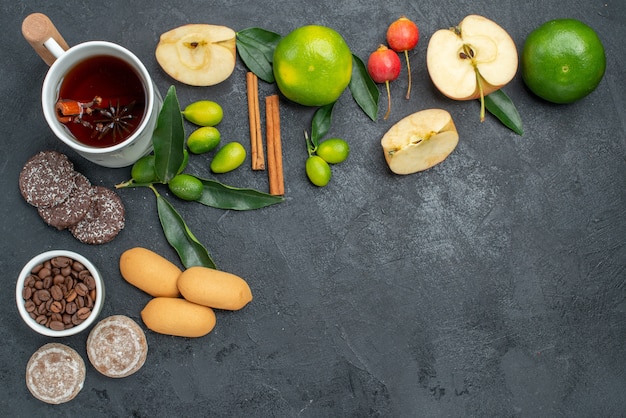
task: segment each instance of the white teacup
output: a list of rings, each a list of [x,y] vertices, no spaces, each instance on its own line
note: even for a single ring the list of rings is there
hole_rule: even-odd
[[[99,41],[91,41],[82,43],[65,50],[53,37],[44,42],[44,46],[55,59],[52,63],[44,80],[42,91],[42,105],[45,118],[49,126],[57,137],[86,159],[102,166],[115,168],[129,166],[152,150],[152,135],[162,103],[162,98],[144,65],[133,53],[121,46],[114,43]],[[78,64],[88,58],[102,55],[115,57],[124,61],[132,67],[141,80],[145,94],[145,110],[142,118],[132,135],[120,143],[109,147],[93,147],[79,142],[64,124],[59,120],[56,108],[60,88],[66,74]]]

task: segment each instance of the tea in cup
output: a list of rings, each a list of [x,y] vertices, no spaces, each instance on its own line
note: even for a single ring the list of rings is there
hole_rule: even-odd
[[[56,136],[86,159],[106,167],[120,167],[129,166],[152,150],[152,135],[162,103],[162,99],[145,67],[133,53],[118,44],[102,41],[88,41],[66,49],[58,36],[50,36],[41,43],[46,55],[38,51],[44,60],[51,63],[43,83],[42,94],[42,106],[45,119]],[[28,21],[30,15],[24,22],[23,31]]]

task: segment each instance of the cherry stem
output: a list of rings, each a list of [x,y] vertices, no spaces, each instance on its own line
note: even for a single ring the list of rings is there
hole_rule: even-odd
[[[412,81],[411,70],[409,57],[408,53],[408,49],[404,51],[407,65],[408,77],[408,87],[406,95],[406,96],[407,101],[410,97]]]
[[[384,116],[384,120],[387,120],[390,114],[391,108],[391,98],[390,91],[389,82],[387,79],[385,82],[386,86],[388,102],[388,105],[386,114]]]

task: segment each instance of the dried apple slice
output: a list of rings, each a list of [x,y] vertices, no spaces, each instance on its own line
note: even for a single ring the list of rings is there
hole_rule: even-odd
[[[155,53],[157,61],[166,73],[178,81],[193,86],[208,86],[217,84],[227,79],[234,71],[236,60],[236,34],[233,29],[223,26],[204,24],[188,24],[176,28],[162,34]]]
[[[405,175],[425,170],[443,161],[457,147],[459,136],[450,113],[442,109],[427,109],[412,114],[404,118],[391,127],[381,139],[381,143],[386,161],[391,171],[397,174]]]

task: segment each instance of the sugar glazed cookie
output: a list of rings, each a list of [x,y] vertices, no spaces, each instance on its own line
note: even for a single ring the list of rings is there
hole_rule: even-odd
[[[121,378],[129,376],[139,370],[143,365],[146,359],[148,349],[146,337],[140,326],[132,319],[123,315],[114,315],[100,321],[90,332],[87,342],[87,352],[89,360],[96,370],[106,376],[114,378]]]
[[[49,343],[39,348],[31,357],[27,364],[26,373],[26,383],[29,390],[34,397],[49,404],[60,404],[70,401],[80,392],[84,383],[86,370],[84,362],[80,355],[73,349],[65,345],[57,343]]]

